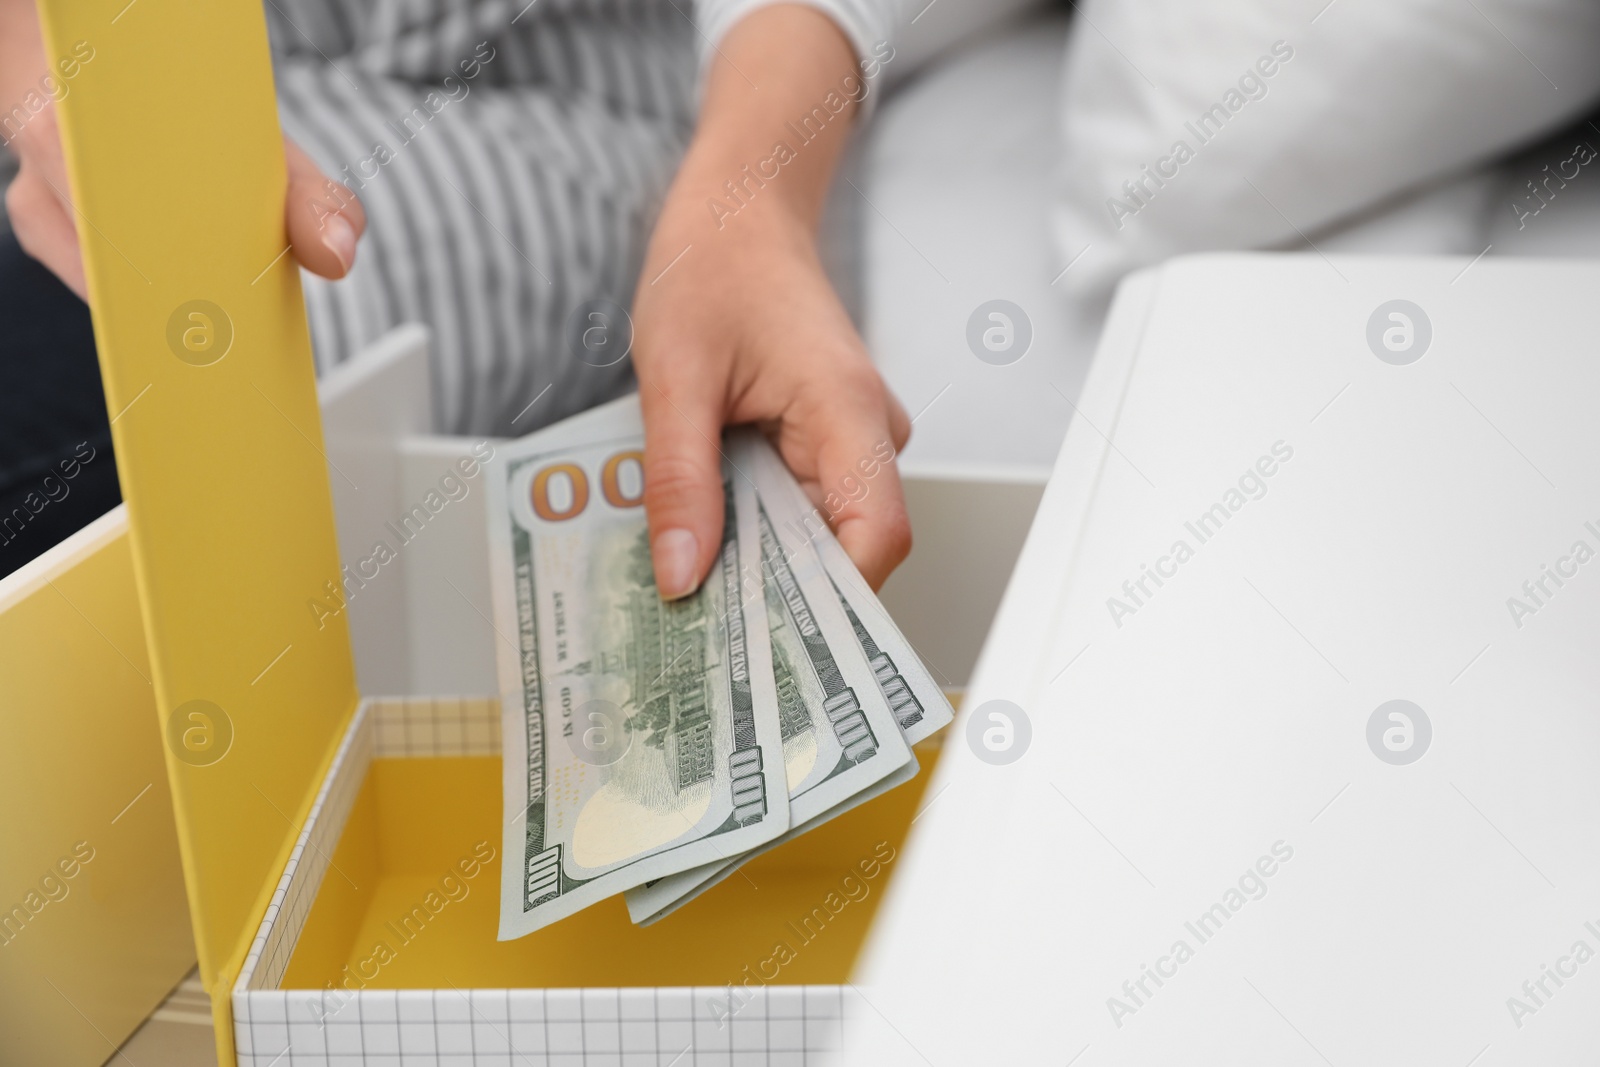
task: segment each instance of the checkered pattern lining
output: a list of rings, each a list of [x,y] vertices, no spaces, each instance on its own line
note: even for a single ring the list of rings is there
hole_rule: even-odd
[[[342,830],[374,754],[373,706],[364,701],[358,708],[298,838],[251,947],[234,990],[235,1012],[240,1010],[240,993],[252,989],[275,989],[280,982],[329,865]]]
[[[854,1018],[858,998],[848,986],[752,986],[733,993],[726,987],[589,989],[287,990],[277,989],[372,759],[498,754],[500,705],[494,697],[426,700],[373,699],[359,707],[293,851],[233,992],[234,1030],[239,1067],[719,1067],[814,1067],[840,1047],[847,1010]]]
[[[354,718],[293,851],[249,954],[236,989],[276,989],[328,868],[350,810],[373,758],[420,758],[443,756],[498,754],[500,746],[498,699],[481,698],[379,699],[364,701]]]
[[[770,987],[749,990],[750,996],[731,1017],[724,1017],[729,992],[725,987],[525,990],[442,990],[362,991],[345,995],[330,991],[249,992],[248,1015],[235,1021],[240,1067],[709,1067],[817,1067],[840,1047],[846,1007],[856,1016],[855,994],[840,986]]]
[[[499,755],[501,748],[501,704],[494,696],[426,699],[374,698],[368,702],[376,717],[376,756],[386,758],[411,757]]]

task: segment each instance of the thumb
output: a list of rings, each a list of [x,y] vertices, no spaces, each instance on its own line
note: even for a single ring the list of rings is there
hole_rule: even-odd
[[[346,186],[327,177],[300,147],[286,138],[285,147],[288,181],[286,200],[286,221],[290,243],[298,261],[308,269],[322,277],[337,279],[347,274],[355,261],[356,243],[367,225],[364,212],[354,193]]]
[[[645,429],[645,503],[650,529],[652,558],[658,590],[663,599],[676,599],[694,592],[708,570],[721,542],[725,508],[720,448],[721,410],[712,396],[669,385],[670,393],[650,381],[641,382],[640,398]]]

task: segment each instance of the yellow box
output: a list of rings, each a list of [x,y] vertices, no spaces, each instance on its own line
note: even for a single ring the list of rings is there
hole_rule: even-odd
[[[0,581],[0,807],[7,815],[0,827],[0,1065],[20,1067],[92,1067],[105,1061],[194,965],[171,797],[163,763],[123,510],[119,507]]]
[[[839,1044],[849,975],[921,795],[927,769],[916,780],[758,859],[675,916],[648,928],[634,927],[617,897],[523,939],[497,942],[500,823],[499,704],[494,700],[380,701],[363,702],[297,842],[232,994],[239,1064],[340,1064],[406,1062],[461,1064],[801,1063]],[[932,740],[917,749],[926,769],[938,756]]]
[[[901,788],[758,860],[684,911],[649,929],[634,928],[616,899],[515,943],[496,941],[500,792],[497,706],[491,701],[384,702],[359,698],[346,616],[307,609],[341,580],[332,502],[298,273],[284,236],[285,169],[261,5],[243,0],[193,5],[129,4],[124,0],[40,0],[49,52],[61,55],[86,41],[96,54],[60,105],[62,129],[121,479],[139,607],[202,982],[211,995],[222,1064],[452,1064],[797,1063],[838,1041],[850,970],[922,787]]]

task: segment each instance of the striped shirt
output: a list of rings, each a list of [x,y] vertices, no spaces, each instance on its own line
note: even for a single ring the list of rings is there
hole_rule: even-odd
[[[629,308],[650,229],[693,127],[697,76],[729,27],[771,0],[554,0],[266,0],[283,128],[329,174],[356,190],[370,222],[355,268],[338,284],[304,274],[306,299],[319,372],[339,363],[401,322],[422,321],[433,330],[434,425],[443,432],[518,436],[629,390],[631,364],[584,358],[586,329],[628,330],[611,309]],[[806,0],[834,18],[863,58],[894,34],[900,0]]]

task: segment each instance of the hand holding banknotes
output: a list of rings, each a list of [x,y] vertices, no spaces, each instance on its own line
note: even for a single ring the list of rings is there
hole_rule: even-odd
[[[519,937],[620,893],[636,923],[655,922],[721,881],[747,860],[904,782],[918,771],[912,746],[952,719],[945,697],[766,439],[748,426],[721,438],[717,491],[723,520],[711,573],[693,595],[667,602],[656,589],[642,504],[649,491],[638,398],[626,397],[510,443],[497,452],[486,495],[502,712],[505,856],[500,936]]]
[[[848,555],[876,589],[910,549],[910,528],[893,459],[909,435],[910,422],[877,373],[822,269],[812,237],[836,158],[845,143],[852,108],[838,115],[760,187],[741,170],[772,153],[774,141],[795,139],[782,125],[796,114],[804,114],[856,68],[854,53],[837,26],[820,13],[796,6],[762,8],[736,25],[719,47],[731,62],[712,66],[697,132],[651,239],[634,306],[635,352],[646,440],[647,499],[655,574],[661,593],[672,599],[692,592],[711,567],[720,545],[723,509],[719,441],[724,425],[761,423],[810,497],[829,519]],[[730,217],[725,182],[743,182],[745,205]],[[761,72],[761,92],[755,94],[735,68]],[[708,212],[708,198],[722,198],[723,213]]]
[[[697,133],[654,231],[634,302],[634,356],[641,392],[516,441],[499,452],[487,494],[503,723],[505,865],[502,876],[500,938],[518,938],[620,893],[634,922],[653,923],[695,899],[752,858],[912,778],[918,770],[911,746],[952,719],[946,698],[872,593],[910,548],[909,524],[894,462],[910,424],[879,378],[822,270],[812,239],[824,191],[848,125],[845,111],[761,186],[750,180],[736,216],[707,211],[708,198],[770,148],[790,114],[804,113],[855,61],[840,30],[814,10],[777,5],[752,12],[719,46],[730,63],[713,66]],[[751,94],[735,68],[761,71],[763,92]]]

